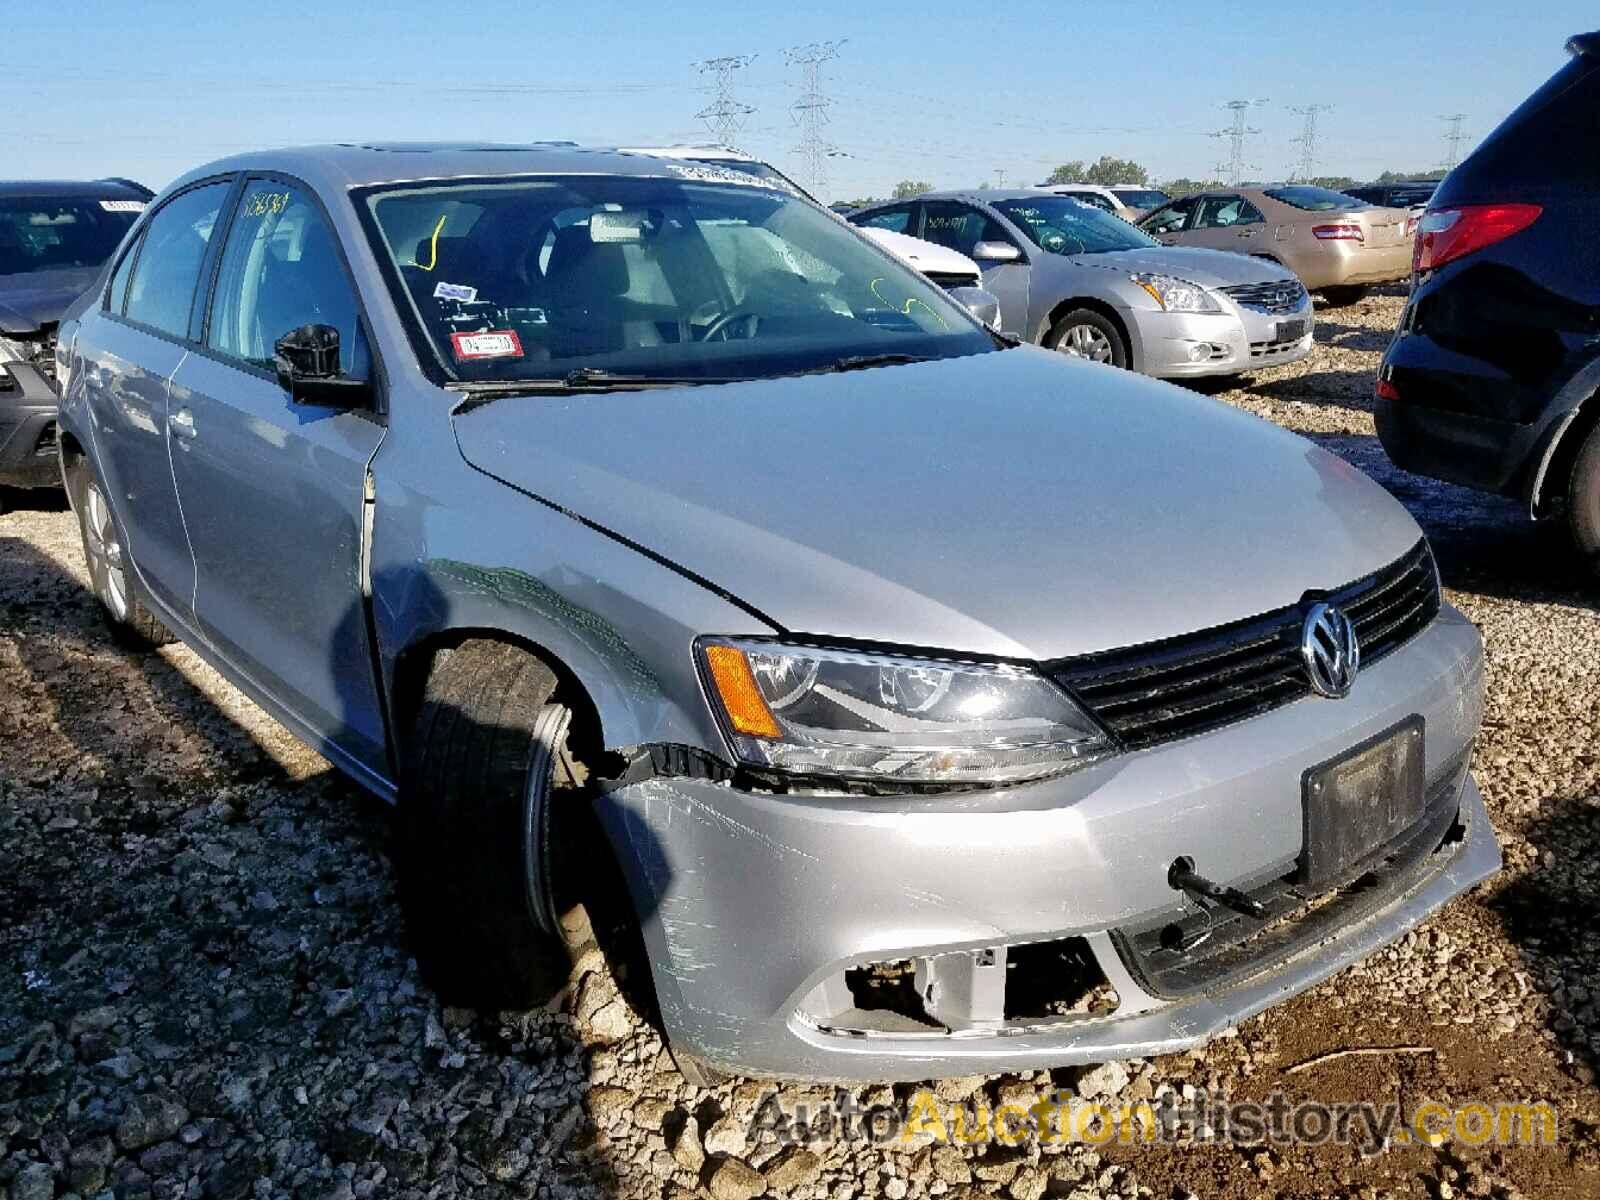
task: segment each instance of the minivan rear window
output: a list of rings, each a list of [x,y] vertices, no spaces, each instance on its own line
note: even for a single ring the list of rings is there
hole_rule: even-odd
[[[1368,203],[1352,196],[1325,188],[1307,185],[1291,185],[1282,187],[1265,189],[1264,194],[1272,199],[1298,209],[1315,212],[1350,211],[1370,207]]]

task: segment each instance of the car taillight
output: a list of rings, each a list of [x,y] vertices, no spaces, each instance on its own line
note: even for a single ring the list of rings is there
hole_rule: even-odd
[[[1375,392],[1378,399],[1392,402],[1400,400],[1399,389],[1388,379],[1380,378],[1376,384]]]
[[[1413,253],[1413,270],[1418,272],[1436,269],[1454,260],[1487,247],[1526,229],[1542,214],[1542,206],[1518,203],[1464,206],[1426,211],[1419,223]]]
[[[1314,226],[1312,231],[1315,237],[1321,240],[1345,240],[1364,241],[1364,233],[1360,225],[1350,224],[1331,224]]]

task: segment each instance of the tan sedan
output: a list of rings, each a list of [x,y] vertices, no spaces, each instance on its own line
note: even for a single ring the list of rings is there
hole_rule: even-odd
[[[1407,210],[1375,207],[1347,195],[1312,185],[1290,184],[1220,190],[1185,197],[1158,208],[1138,221],[1139,228],[1167,244],[1227,250],[1276,261],[1295,272],[1309,291],[1321,291],[1329,303],[1342,304],[1361,298],[1369,285],[1398,281],[1409,276],[1415,220]]]

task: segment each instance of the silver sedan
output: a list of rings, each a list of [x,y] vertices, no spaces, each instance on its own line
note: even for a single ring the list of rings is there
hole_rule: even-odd
[[[986,288],[1000,300],[1002,330],[1047,348],[1164,378],[1224,375],[1292,362],[1307,356],[1312,346],[1313,314],[1310,296],[1291,271],[1277,264],[1231,252],[1164,246],[1125,222],[1078,201],[1029,189],[929,193],[916,199],[862,210],[848,218],[861,227],[891,229],[951,247],[978,261]]]

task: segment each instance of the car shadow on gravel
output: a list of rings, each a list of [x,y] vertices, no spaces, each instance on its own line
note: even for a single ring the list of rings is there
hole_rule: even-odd
[[[602,907],[577,969],[552,984],[552,1005],[513,1013],[444,1008],[421,982],[398,899],[393,811],[331,771],[297,779],[162,653],[126,653],[113,645],[92,595],[52,558],[21,538],[0,537],[0,653],[13,703],[0,708],[0,1158],[0,1190],[52,1180],[83,1195],[328,1196],[459,1194],[511,1198],[551,1185],[570,1195],[616,1195],[619,1175],[584,1110],[585,1059],[593,1047],[578,1028],[615,998],[622,934]],[[642,1011],[650,977],[634,968],[623,994]]]
[[[1534,985],[1544,992],[1547,1006],[1546,1021],[1581,1082],[1592,1086],[1600,1072],[1600,923],[1600,794],[1568,795],[1544,800],[1526,835],[1535,850],[1535,863],[1490,897],[1488,907],[1497,915],[1509,940],[1521,950]],[[1599,743],[1592,759],[1600,761]]]

